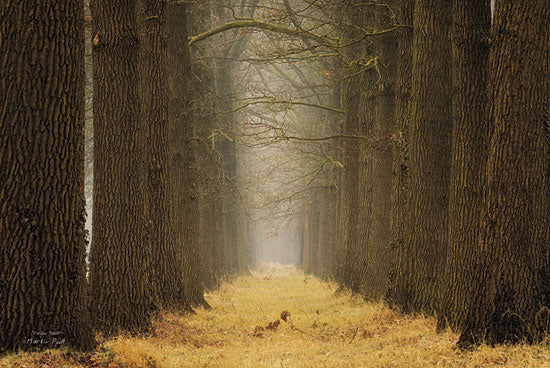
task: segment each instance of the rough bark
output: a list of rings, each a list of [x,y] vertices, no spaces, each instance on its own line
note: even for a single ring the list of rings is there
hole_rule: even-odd
[[[210,145],[210,136],[215,126],[216,117],[212,112],[211,106],[213,105],[212,96],[202,92],[214,89],[211,76],[213,73],[211,63],[193,64],[190,71],[192,75],[187,75],[189,86],[192,90],[192,95],[185,96],[189,107],[193,112],[195,135],[194,145],[195,151],[195,163],[196,185],[192,191],[197,197],[199,211],[198,216],[198,228],[197,241],[201,271],[201,282],[205,288],[211,290],[217,287],[221,280],[221,255],[220,251],[221,235],[217,213],[219,209],[219,194],[217,158]],[[198,32],[202,21],[209,25],[211,17],[211,10],[209,6],[202,6],[196,3],[188,3],[186,6],[188,10],[186,32]],[[203,56],[204,50],[197,45],[192,48],[191,60]]]
[[[193,306],[201,305],[207,306],[203,293],[203,286],[200,275],[202,267],[200,257],[199,240],[200,222],[198,192],[198,179],[194,137],[195,133],[194,125],[198,118],[192,104],[193,99],[199,98],[197,88],[193,86],[195,81],[193,77],[194,72],[186,39],[188,33],[187,6],[183,3],[168,4],[168,16],[170,67],[169,83],[170,95],[170,116],[172,120],[171,143],[172,167],[172,184],[174,207],[174,221],[179,258],[182,266],[179,270],[183,279],[183,285],[182,296],[187,304]]]
[[[368,141],[360,139],[349,139],[346,148],[347,163],[344,174],[349,173],[348,178],[343,178],[350,181],[344,184],[348,191],[342,195],[349,196],[348,208],[343,210],[349,214],[346,220],[347,229],[346,241],[346,256],[344,285],[354,292],[365,294],[368,282],[369,234],[371,230],[372,212],[372,189],[373,184],[372,163],[374,148]],[[366,68],[367,61],[373,57],[373,50],[369,42],[361,41],[354,44],[347,52],[347,56],[356,67],[351,69],[345,99],[346,112],[345,123],[346,133],[362,136],[369,136],[373,134],[375,99],[374,88],[377,75],[373,69]],[[351,42],[361,38],[366,29],[373,24],[374,14],[372,5],[357,1],[346,8],[351,26],[347,36]]]
[[[151,281],[155,298],[162,307],[181,307],[185,305],[183,277],[184,269],[180,260],[180,251],[177,247],[174,224],[175,217],[171,178],[172,170],[170,142],[173,115],[169,115],[169,99],[171,91],[166,87],[169,79],[168,70],[169,61],[168,44],[168,16],[165,2],[157,0],[139,0],[138,22],[140,30],[140,56],[139,61],[141,116],[141,123],[144,128],[145,138],[145,187],[146,199],[147,239],[152,251]]]
[[[366,281],[364,289],[364,297],[371,299],[380,299],[385,296],[388,285],[390,237],[390,224],[392,173],[389,169],[392,165],[392,149],[390,137],[393,126],[395,95],[394,90],[395,84],[397,40],[395,33],[389,33],[376,38],[375,52],[379,60],[379,79],[376,83],[376,87],[373,135],[379,143],[373,150],[372,163],[373,168],[372,179],[372,223],[369,235],[369,254]],[[375,25],[378,30],[389,29],[396,20],[393,17],[393,12],[396,6],[395,2],[389,1],[385,3],[389,8],[378,9],[374,17]]]
[[[408,289],[406,285],[400,285],[401,282],[405,282],[404,273],[407,260],[403,247],[406,234],[406,218],[408,202],[408,181],[409,169],[408,134],[410,114],[409,103],[411,91],[413,20],[414,0],[401,0],[400,7],[400,18],[401,24],[411,26],[401,28],[398,33],[398,50],[394,113],[394,131],[392,135],[393,148],[391,212],[390,217],[390,234],[391,238],[390,249],[390,255],[391,263],[388,278],[387,300],[390,305],[404,305],[408,296],[402,293],[397,293]]]
[[[357,293],[361,292],[362,276],[366,272],[367,263],[367,242],[370,225],[370,200],[372,188],[371,177],[371,147],[368,147],[365,141],[358,139],[349,139],[344,142],[343,163],[344,167],[342,189],[342,217],[344,250],[345,254],[343,263],[342,282],[344,286]],[[355,135],[366,135],[372,127],[372,113],[373,104],[370,73],[362,65],[370,54],[365,41],[354,43],[345,50],[345,56],[352,67],[348,70],[346,90],[344,96],[344,109],[346,113],[344,120],[344,129],[346,134]],[[360,38],[371,17],[368,6],[362,5],[359,0],[348,5],[345,9],[345,15],[351,27],[345,30],[344,35],[347,42],[353,42]]]
[[[358,171],[359,144],[358,140],[353,140],[349,139],[344,142],[343,162],[344,168],[342,178],[342,218],[341,225],[342,231],[342,259],[339,272],[342,284],[350,289],[351,285],[351,280],[355,272],[354,263],[349,263],[354,257],[350,245],[354,244],[353,219],[357,219],[357,208],[354,201],[357,187]],[[344,129],[347,134],[357,134],[359,122],[354,110],[359,104],[359,92],[361,79],[357,78],[348,82],[346,88],[344,105],[346,113],[344,124]]]
[[[90,272],[91,288],[91,310],[96,328],[108,335],[117,333],[120,329],[134,332],[145,331],[150,328],[150,313],[153,309],[150,276],[151,255],[145,232],[145,209],[143,153],[143,130],[140,117],[138,32],[135,17],[136,3],[132,0],[117,2],[94,0],[92,4],[94,57],[94,178],[93,231]]]
[[[82,2],[62,2],[45,0],[40,2],[33,1],[3,2],[0,7],[0,122],[0,266],[0,354],[6,351],[40,349],[68,346],[84,350],[92,349],[95,345],[86,304],[87,284],[85,274],[85,262],[84,135],[84,30]]]
[[[355,268],[350,289],[364,296],[370,294],[371,281],[369,273],[369,264],[375,256],[372,242],[369,236],[372,230],[373,210],[373,191],[374,181],[373,170],[375,147],[368,142],[361,140],[358,159],[359,163],[356,187],[356,195],[351,202],[356,209],[356,217],[351,219],[349,231],[353,233],[352,242],[348,245],[352,251],[348,251],[348,256]],[[358,108],[359,128],[358,134],[362,136],[372,136],[374,132],[376,99],[375,90],[376,73],[372,70],[363,71],[363,75],[361,79],[360,104]],[[368,17],[372,20],[372,16]]]
[[[473,271],[479,259],[478,242],[480,211],[482,207],[482,180],[484,175],[487,152],[487,139],[488,131],[486,103],[489,45],[489,36],[491,24],[490,11],[490,0],[453,1],[452,44],[453,128],[451,174],[450,182],[448,246],[442,285],[442,300],[441,309],[438,314],[438,328],[442,330],[447,324],[454,330],[463,323],[469,300],[469,292],[473,287]]]
[[[548,75],[550,56],[550,34],[546,31],[550,18],[550,9],[545,1],[503,1],[496,1],[492,45],[489,62],[488,100],[492,102],[489,111],[491,131],[487,164],[479,246],[480,250],[479,266],[474,269],[476,279],[466,321],[461,327],[462,333],[458,343],[461,347],[483,342],[490,344],[521,341],[536,342],[550,331],[550,285],[549,280],[550,214],[550,123],[548,119],[548,97],[550,93],[550,82]]]
[[[413,44],[411,114],[409,130],[409,154],[410,158],[409,179],[409,210],[407,214],[407,227],[404,248],[405,267],[401,275],[404,279],[395,285],[404,289],[396,290],[401,307],[404,311],[433,313],[437,310],[439,280],[447,240],[448,192],[450,169],[451,127],[451,45],[449,37],[451,10],[451,1],[420,0],[415,3]]]
[[[341,235],[341,228],[340,223],[341,217],[341,194],[342,190],[341,183],[341,175],[342,171],[340,166],[333,163],[330,168],[329,181],[331,187],[329,195],[329,202],[330,200],[329,211],[330,218],[329,225],[330,247],[328,257],[330,258],[328,266],[328,276],[340,283],[340,278],[338,274],[339,263],[342,258]],[[332,90],[331,99],[331,106],[340,110],[341,100],[341,83],[337,83]],[[331,147],[333,154],[333,159],[337,162],[341,164],[341,143],[337,140],[333,140]],[[331,115],[332,122],[331,131],[337,134],[341,133],[341,123],[338,116]]]

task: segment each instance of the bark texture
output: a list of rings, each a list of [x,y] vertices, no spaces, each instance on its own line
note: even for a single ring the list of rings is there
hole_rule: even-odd
[[[526,340],[531,343],[540,340],[550,329],[550,284],[549,280],[550,214],[550,124],[548,120],[548,97],[550,93],[550,82],[548,75],[550,56],[550,33],[546,30],[550,19],[550,9],[546,1],[503,1],[496,1],[492,46],[489,62],[489,91],[491,132],[486,172],[484,208],[481,215],[480,252],[480,266],[476,268],[472,302],[468,307],[468,316],[462,327],[458,345],[467,346],[484,341],[489,344]]]
[[[141,123],[144,128],[145,185],[146,201],[147,240],[152,251],[151,280],[155,298],[162,307],[181,307],[186,305],[183,280],[184,268],[181,259],[181,250],[176,242],[175,219],[172,183],[172,168],[170,139],[172,135],[173,116],[169,114],[169,99],[172,92],[167,86],[169,79],[169,65],[174,69],[174,65],[169,64],[168,36],[168,7],[164,1],[154,0],[139,0],[138,22],[140,30],[140,55],[139,60],[141,115]]]
[[[364,296],[369,299],[379,300],[385,296],[388,285],[390,238],[390,226],[392,175],[392,149],[390,137],[393,126],[395,98],[395,86],[397,39],[395,33],[388,33],[377,38],[374,50],[378,58],[379,74],[376,84],[373,135],[378,143],[373,148],[372,163],[373,168],[372,179],[372,223],[369,235],[369,256]],[[385,1],[386,7],[379,7],[374,16],[375,27],[378,31],[388,29],[398,20],[394,19],[395,1]]]
[[[409,130],[409,154],[410,158],[409,179],[409,210],[407,216],[407,227],[404,248],[405,268],[400,276],[404,279],[395,284],[401,289],[396,290],[401,308],[407,312],[423,312],[432,313],[437,310],[439,296],[438,289],[444,250],[447,244],[448,192],[450,168],[451,128],[452,119],[451,110],[451,46],[449,35],[451,8],[451,0],[418,0],[415,5],[413,42],[411,114]]]
[[[194,81],[190,55],[186,40],[188,34],[187,5],[183,3],[168,4],[168,22],[170,34],[169,42],[170,48],[170,116],[173,122],[171,147],[172,151],[174,203],[175,210],[174,219],[177,238],[177,255],[181,261],[181,267],[178,271],[183,278],[184,289],[181,295],[190,306],[207,305],[203,295],[203,287],[200,273],[206,271],[200,263],[199,224],[199,209],[196,158],[195,159],[194,128],[196,118],[192,103],[194,99],[199,97],[193,86]]]
[[[390,234],[391,238],[390,249],[391,264],[389,268],[387,297],[386,298],[390,305],[405,305],[407,296],[402,292],[406,290],[405,279],[406,266],[407,259],[404,250],[404,240],[406,236],[406,224],[409,190],[408,185],[409,177],[409,152],[408,145],[410,112],[409,107],[411,92],[413,21],[414,0],[400,0],[400,23],[411,27],[402,27],[398,33],[398,52],[396,83],[395,87],[394,130],[392,137],[393,144],[392,187],[390,223]]]
[[[453,135],[449,206],[449,223],[448,246],[442,285],[442,300],[441,309],[438,315],[438,328],[442,329],[447,325],[455,329],[463,323],[470,299],[469,292],[474,286],[473,271],[479,262],[478,243],[480,212],[483,203],[482,190],[482,180],[484,176],[487,153],[487,139],[488,131],[486,102],[490,29],[491,25],[490,10],[490,1],[453,1],[452,44],[453,127]]]
[[[86,241],[85,236],[84,161],[84,39],[83,2],[37,1],[1,2],[0,7],[0,165],[0,316],[0,354],[6,351],[41,349],[66,346],[85,350],[92,349],[95,345],[86,304],[87,287],[85,264]]]
[[[143,146],[143,129],[140,116],[138,31],[135,18],[136,4],[133,0],[114,2],[103,0],[92,0],[94,76],[94,183],[93,234],[90,272],[92,304],[91,308],[96,328],[109,335],[117,333],[120,329],[135,332],[144,331],[150,328],[150,313],[153,309],[150,279],[151,250],[146,239]]]
[[[368,236],[371,224],[372,206],[372,157],[373,147],[364,139],[349,139],[345,142],[344,159],[343,197],[347,199],[343,203],[344,228],[345,256],[343,279],[343,284],[354,292],[362,293],[368,266]],[[370,5],[357,1],[347,6],[346,13],[352,27],[347,32],[347,40],[354,43],[346,52],[346,56],[353,67],[349,71],[349,78],[344,98],[344,104],[346,113],[344,127],[347,134],[366,136],[371,135],[374,123],[374,90],[375,72],[366,68],[373,53],[366,41],[358,42],[373,19]]]

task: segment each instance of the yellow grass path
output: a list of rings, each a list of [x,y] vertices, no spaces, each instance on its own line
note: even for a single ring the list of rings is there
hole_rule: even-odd
[[[107,345],[118,352],[119,361],[142,366],[137,356],[150,357],[160,367],[393,367],[550,367],[550,350],[546,344],[532,347],[521,346],[492,349],[485,346],[472,353],[464,353],[452,349],[457,336],[451,333],[435,334],[435,321],[431,318],[411,318],[394,313],[381,304],[364,303],[361,298],[348,295],[333,296],[337,286],[308,276],[294,269],[270,265],[252,276],[242,277],[205,296],[214,310],[198,310],[196,315],[187,317],[169,316],[157,326],[157,338],[141,340],[123,340]],[[292,324],[281,322],[276,330],[255,331],[256,326],[265,327],[280,317],[282,311],[290,312]]]
[[[95,367],[336,367],[550,367],[550,350],[548,342],[534,346],[516,346],[493,348],[483,346],[473,352],[462,352],[452,349],[457,336],[451,333],[435,334],[435,321],[431,318],[414,318],[397,314],[380,304],[365,303],[360,298],[345,294],[334,297],[335,285],[310,277],[295,269],[268,264],[262,271],[224,284],[218,291],[205,295],[213,310],[198,309],[196,315],[183,316],[174,314],[165,315],[163,320],[155,322],[155,335],[145,338],[122,337],[103,342],[102,352],[87,358],[86,364],[92,361]],[[290,312],[290,323],[281,322],[276,330],[265,330],[268,323],[279,319],[282,311]],[[50,367],[74,367],[87,365],[64,365],[59,360]],[[49,360],[55,362],[57,352],[52,352]],[[0,360],[0,366],[8,360]],[[24,360],[24,356],[15,359]]]

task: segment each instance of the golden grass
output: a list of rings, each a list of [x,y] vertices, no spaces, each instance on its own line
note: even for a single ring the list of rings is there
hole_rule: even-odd
[[[213,310],[198,309],[195,315],[164,314],[162,319],[155,322],[155,332],[152,337],[136,338],[120,336],[102,343],[105,352],[91,355],[97,366],[131,367],[370,367],[550,367],[550,350],[548,342],[532,346],[521,345],[492,348],[483,346],[470,353],[453,349],[457,336],[449,331],[436,335],[434,319],[403,316],[391,311],[380,303],[365,303],[358,297],[347,294],[333,295],[337,285],[306,276],[298,270],[278,265],[266,265],[263,269],[225,284],[218,291],[205,295]],[[11,355],[0,360],[0,367],[8,367],[36,358],[36,354]],[[265,330],[266,324],[280,318],[281,311],[290,311],[290,323],[282,322],[276,330]],[[54,357],[62,352],[46,352]],[[87,366],[75,364],[66,367]],[[41,365],[26,365],[32,367]]]

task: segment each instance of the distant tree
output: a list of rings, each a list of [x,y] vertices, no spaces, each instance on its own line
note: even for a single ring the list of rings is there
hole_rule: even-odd
[[[328,208],[330,218],[329,223],[329,236],[330,242],[327,256],[328,260],[328,273],[326,276],[333,279],[338,279],[339,264],[341,260],[341,251],[342,247],[341,240],[341,221],[342,189],[341,182],[342,178],[341,161],[342,154],[341,151],[341,142],[334,140],[328,148],[334,153],[334,158],[341,165],[335,164],[331,165],[328,184],[331,186],[328,196],[329,205]],[[338,80],[336,80],[332,89],[330,99],[332,107],[339,109],[341,108],[342,83]],[[338,134],[342,132],[341,119],[338,114],[334,113],[328,116],[332,121],[331,134]]]
[[[95,327],[108,335],[123,330],[136,332],[147,330],[150,326],[150,314],[152,307],[151,272],[151,251],[146,238],[146,231],[144,180],[144,130],[140,116],[139,73],[139,36],[135,17],[136,4],[134,0],[119,1],[93,0],[91,4],[92,16],[94,92],[94,179],[93,230],[90,271],[91,289],[91,306]]]
[[[87,287],[85,265],[84,135],[84,34],[83,3],[79,1],[67,2],[45,0],[35,1],[1,2],[0,11],[0,129],[0,269],[0,352],[67,346],[82,350],[92,349],[95,345],[86,304]]]
[[[404,311],[435,312],[438,301],[439,281],[442,270],[441,266],[447,244],[448,192],[450,169],[451,131],[452,116],[451,105],[451,45],[449,37],[451,14],[451,0],[418,0],[415,4],[413,23],[414,24],[412,68],[408,151],[409,155],[409,191],[407,221],[403,250],[404,268],[394,276],[402,279],[395,281],[396,301]]]
[[[448,246],[442,282],[442,299],[441,308],[438,314],[438,325],[440,330],[448,324],[454,329],[463,323],[470,299],[469,292],[474,286],[473,271],[479,261],[478,242],[480,213],[483,202],[482,190],[487,154],[487,139],[488,131],[486,102],[490,29],[491,25],[489,0],[453,1],[452,45],[453,129],[449,205],[449,223]]]
[[[522,341],[537,342],[550,331],[550,207],[550,129],[548,97],[550,93],[550,81],[547,74],[550,69],[550,34],[547,30],[550,19],[550,8],[545,0],[524,0],[518,1],[496,0],[489,66],[488,99],[491,103],[489,110],[490,141],[484,186],[485,190],[480,226],[479,254],[473,277],[471,302],[467,306],[467,317],[460,327],[462,332],[458,344],[464,347],[483,342],[490,344]]]

